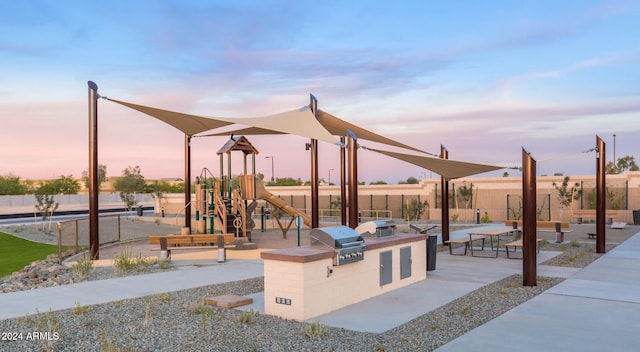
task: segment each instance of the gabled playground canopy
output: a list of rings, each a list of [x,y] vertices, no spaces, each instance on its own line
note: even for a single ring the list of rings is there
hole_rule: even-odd
[[[434,172],[447,179],[455,179],[482,173],[497,170],[504,168],[503,166],[499,166],[466,162],[423,156],[413,155],[368,148],[365,149],[389,156],[423,168]]]

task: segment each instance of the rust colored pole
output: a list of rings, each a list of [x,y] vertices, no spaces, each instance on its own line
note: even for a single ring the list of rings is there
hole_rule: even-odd
[[[344,136],[341,136],[340,139],[341,143],[340,152],[340,160],[341,194],[341,224],[346,227],[347,223],[347,208],[346,175],[346,141]]]
[[[445,244],[445,242],[449,240],[449,234],[450,230],[449,223],[449,201],[448,197],[449,181],[445,177],[441,176],[441,203],[442,211],[441,209],[442,217],[442,243]],[[441,151],[440,158],[444,159],[448,159],[448,152],[445,146],[441,145]]]
[[[316,139],[311,139],[310,143],[311,155],[311,222],[312,228],[319,228],[319,204],[318,163],[318,143]],[[317,120],[317,100],[314,95],[310,94],[310,106],[315,117]]]
[[[523,286],[537,286],[536,241],[536,162],[523,147],[522,151],[523,181],[522,179],[523,208]]]
[[[358,188],[357,165],[357,137],[349,129],[348,134],[349,134],[348,143],[348,155],[349,159],[348,166],[348,170],[349,196],[348,200],[349,206],[349,214],[348,219],[349,227],[355,229],[358,225]]]
[[[185,212],[185,228],[189,228],[189,233],[191,233],[191,195],[191,155],[190,146],[191,136],[185,134],[185,175],[184,190]]]
[[[89,237],[91,258],[95,260],[99,259],[99,203],[98,156],[98,121],[97,100],[99,96],[97,92],[98,88],[94,82],[88,80],[88,90],[89,144],[89,227]]]
[[[606,213],[606,181],[605,177],[606,163],[606,150],[604,141],[598,136],[596,136],[596,159],[597,163],[596,168],[596,253],[606,253],[605,215]]]

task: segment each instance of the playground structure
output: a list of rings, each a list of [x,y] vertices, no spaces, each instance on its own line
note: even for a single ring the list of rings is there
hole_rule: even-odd
[[[306,226],[311,227],[311,218],[306,214],[292,207],[285,201],[266,190],[263,181],[255,177],[255,157],[259,152],[249,141],[245,136],[232,136],[217,152],[220,162],[220,174],[217,180],[208,169],[203,169],[200,176],[196,178],[195,193],[195,202],[196,220],[195,233],[221,233],[234,234],[235,242],[251,242],[251,231],[255,226],[253,219],[253,214],[258,204],[257,200],[263,200],[270,204],[279,211],[291,216],[291,220],[286,227],[280,222],[279,217],[275,218],[285,237],[287,231],[297,217],[301,217]],[[237,177],[238,182],[234,185],[231,175],[231,155],[232,151],[241,151],[243,155],[243,174]],[[248,173],[248,156],[251,156],[251,173]],[[224,157],[225,153],[227,157],[227,173],[225,176],[225,168]]]

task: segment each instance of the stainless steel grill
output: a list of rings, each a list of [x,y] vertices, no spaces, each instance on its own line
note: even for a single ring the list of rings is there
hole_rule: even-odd
[[[332,227],[315,228],[310,231],[311,247],[332,249],[335,253],[333,263],[336,266],[363,260],[365,247],[364,238],[351,228],[344,226],[334,226]]]

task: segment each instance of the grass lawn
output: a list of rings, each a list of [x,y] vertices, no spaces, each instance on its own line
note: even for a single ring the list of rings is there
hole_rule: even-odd
[[[34,261],[46,259],[49,254],[57,254],[57,246],[33,242],[16,237],[0,232],[0,277],[11,274]]]

